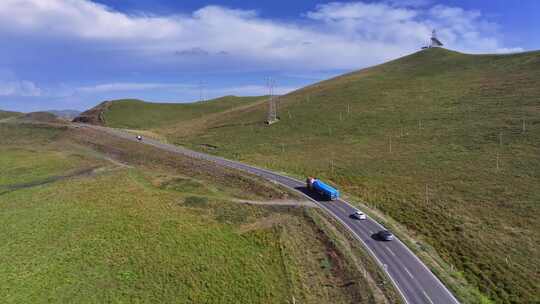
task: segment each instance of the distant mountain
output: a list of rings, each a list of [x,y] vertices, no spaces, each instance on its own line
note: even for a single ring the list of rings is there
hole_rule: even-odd
[[[25,121],[40,122],[44,122],[48,123],[53,122],[59,122],[62,120],[59,120],[59,116],[50,112],[32,112],[22,115],[24,116],[19,117],[19,120]]]
[[[44,111],[53,114],[61,118],[68,119],[70,120],[78,116],[81,112],[76,110],[47,110],[49,111]]]

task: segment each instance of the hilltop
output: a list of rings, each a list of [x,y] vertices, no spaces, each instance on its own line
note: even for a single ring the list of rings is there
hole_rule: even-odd
[[[55,114],[48,112],[30,112],[18,117],[18,120],[32,122],[49,123],[60,122],[60,119]]]
[[[533,284],[540,261],[529,257],[540,257],[538,242],[540,207],[540,127],[540,52],[500,55],[469,55],[438,48],[425,50],[384,64],[344,75],[309,86],[281,97],[279,105],[280,122],[270,126],[263,125],[267,104],[261,101],[220,112],[204,113],[200,104],[176,105],[181,113],[172,120],[151,114],[164,106],[115,102],[104,116],[104,125],[150,130],[166,137],[169,141],[192,148],[285,172],[296,176],[317,175],[337,185],[360,204],[368,205],[373,212],[383,215],[399,231],[420,241],[411,245],[421,255],[428,259],[437,254],[442,258],[434,267],[451,275],[444,280],[448,283],[466,281],[467,288],[453,287],[459,296],[467,302],[485,301],[519,303],[538,301],[539,288]],[[190,107],[191,111],[184,111],[181,107]]]

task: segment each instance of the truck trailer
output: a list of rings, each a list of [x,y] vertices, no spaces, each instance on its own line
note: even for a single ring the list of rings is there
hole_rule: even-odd
[[[318,179],[312,177],[308,177],[306,180],[306,185],[308,189],[317,193],[324,197],[327,200],[337,200],[339,197],[339,191],[336,189],[324,183]]]

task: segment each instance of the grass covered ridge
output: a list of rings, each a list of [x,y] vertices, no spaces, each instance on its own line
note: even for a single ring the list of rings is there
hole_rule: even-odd
[[[1,221],[8,227],[3,234],[3,266],[0,275],[6,279],[1,292],[7,302],[34,302],[47,299],[57,302],[120,302],[124,301],[167,302],[182,298],[185,303],[218,302],[228,303],[245,302],[287,301],[286,279],[279,263],[280,255],[278,237],[272,230],[255,231],[247,235],[238,235],[232,227],[203,216],[200,211],[180,207],[183,201],[171,194],[152,191],[138,181],[140,177],[137,172],[124,172],[104,175],[91,180],[85,179],[60,183],[44,188],[34,189],[5,196],[1,199],[3,208],[8,210]]]
[[[204,118],[194,116],[171,125],[136,124],[129,127],[150,130],[167,137],[168,141],[196,149],[299,176],[316,175],[334,183],[355,200],[368,202],[370,206],[401,223],[421,243],[414,246],[418,250],[432,246],[453,271],[453,275],[469,282],[472,290],[457,290],[458,295],[467,302],[476,303],[486,300],[496,303],[527,303],[539,301],[540,289],[535,283],[540,262],[539,221],[540,211],[540,52],[505,55],[468,55],[441,49],[429,49],[385,64],[345,75],[304,88],[280,98],[280,122],[269,127],[263,124],[266,114],[266,104],[262,103],[231,110]],[[120,125],[112,118],[107,121],[112,126]],[[117,117],[123,116],[118,103]]]
[[[17,117],[23,115],[22,113],[16,112],[6,111],[0,110],[0,119],[4,119],[12,117]]]
[[[253,184],[260,188],[258,181],[216,168],[207,168],[201,163],[171,156],[131,142],[115,141],[105,135],[67,127],[17,124],[0,124],[0,163],[9,170],[0,170],[0,220],[5,228],[0,230],[0,293],[4,303],[63,303],[130,302],[153,303],[175,302],[184,303],[290,303],[294,300],[303,303],[391,303],[385,296],[373,296],[371,286],[378,287],[353,270],[343,267],[345,261],[307,213],[301,208],[277,206],[255,206],[235,203],[239,199],[274,199],[288,195],[271,186],[260,192],[250,190]],[[70,174],[84,168],[93,169],[82,175]]]
[[[256,97],[245,97],[228,96],[202,102],[181,104],[163,103],[150,103],[138,100],[123,100],[113,101],[103,114],[105,122],[108,126],[120,128],[127,128],[144,129],[162,127],[190,119],[203,117],[210,114],[223,112],[232,108],[251,104],[266,99],[266,96]]]

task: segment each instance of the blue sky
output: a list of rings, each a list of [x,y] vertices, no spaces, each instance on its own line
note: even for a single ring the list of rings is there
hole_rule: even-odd
[[[1,0],[0,8],[0,109],[31,111],[51,109],[86,109],[103,100],[122,98],[139,98],[151,101],[185,102],[227,95],[266,95],[265,79],[270,76],[276,81],[276,92],[283,93],[349,71],[380,63],[417,51],[428,39],[431,29],[437,29],[439,38],[451,49],[472,53],[505,53],[540,49],[540,1],[532,0],[510,1],[502,0],[480,1],[448,0],[442,1],[420,0],[354,1],[330,2],[305,0],[285,1],[259,1],[221,0],[210,2],[187,0],[95,0]]]

